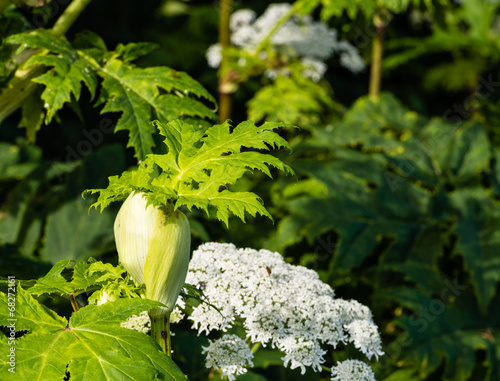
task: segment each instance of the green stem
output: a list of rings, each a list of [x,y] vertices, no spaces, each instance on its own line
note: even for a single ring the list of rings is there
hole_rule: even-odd
[[[75,294],[72,293],[70,296],[70,300],[73,308],[76,313],[79,309],[78,305],[75,298]]]
[[[254,353],[258,350],[261,344],[262,343],[259,342],[255,343],[251,349],[251,352]]]
[[[372,99],[378,99],[380,94],[381,84],[382,70],[383,48],[383,41],[385,29],[385,25],[380,19],[377,15],[374,18],[374,23],[376,27],[377,32],[372,42],[372,49],[371,70],[370,75],[369,94]]]
[[[329,368],[325,366],[322,365],[321,367],[322,369],[323,370],[331,373],[331,368]]]
[[[232,93],[227,89],[232,87],[228,85],[229,77],[229,73],[225,73],[220,76],[218,89],[219,93],[219,117],[222,122],[230,118],[232,103]],[[222,48],[222,52],[226,48],[230,46],[230,30],[229,26],[232,4],[232,0],[221,0],[220,3],[219,37],[219,43]],[[221,69],[223,70],[226,65],[224,55],[222,55]]]
[[[69,6],[65,10],[61,16],[57,20],[52,29],[57,36],[61,36],[65,34],[70,27],[71,27],[78,17],[90,2],[92,0],[73,0]]]
[[[155,318],[151,317],[151,337],[159,344],[162,349],[167,355],[167,356],[171,357],[170,319],[166,316]]]

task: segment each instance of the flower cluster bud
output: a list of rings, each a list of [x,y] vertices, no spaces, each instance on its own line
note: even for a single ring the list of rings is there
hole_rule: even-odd
[[[137,283],[146,283],[146,298],[160,302],[168,306],[153,309],[149,314],[154,318],[170,315],[174,307],[178,296],[184,284],[189,265],[191,236],[189,222],[186,216],[179,210],[175,211],[172,206],[159,206],[148,205],[145,193],[139,192],[132,192],[124,202],[116,218],[114,226],[115,239],[120,261]]]

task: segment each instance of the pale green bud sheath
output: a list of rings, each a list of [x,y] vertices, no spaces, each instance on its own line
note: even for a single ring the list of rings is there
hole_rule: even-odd
[[[144,266],[149,247],[149,243],[153,235],[153,230],[158,214],[158,209],[151,205],[147,206],[147,201],[144,196],[146,194],[139,192],[132,192],[125,201],[119,211],[114,224],[114,229],[115,239],[120,261],[135,281],[139,284],[144,283]]]
[[[144,268],[144,277],[146,285],[146,298],[162,302],[167,308],[161,307],[151,310],[150,314],[152,318],[170,315],[175,305],[178,296],[184,284],[188,270],[190,255],[190,245],[191,237],[189,221],[185,215],[180,211],[167,210],[166,208],[162,208],[159,213],[154,228]]]
[[[121,262],[136,282],[146,284],[146,298],[164,303],[167,307],[158,308],[151,312],[151,317],[160,317],[169,314],[173,309],[178,296],[184,284],[189,264],[191,235],[189,222],[186,216],[180,211],[174,211],[172,205],[160,206],[147,205],[145,193],[139,192],[132,192],[123,204],[116,218],[114,228],[117,250]]]
[[[146,193],[140,192],[132,192],[124,202],[116,218],[114,226],[115,238],[120,261],[137,283],[146,283],[146,298],[161,302],[167,307],[159,307],[150,311],[152,336],[159,344],[168,356],[170,353],[169,317],[175,305],[178,296],[184,284],[189,266],[191,237],[189,221],[181,211],[175,211],[172,204],[160,206],[147,205]]]

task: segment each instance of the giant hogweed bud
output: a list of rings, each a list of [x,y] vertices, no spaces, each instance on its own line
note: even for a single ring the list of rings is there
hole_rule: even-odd
[[[149,313],[153,318],[168,315],[173,309],[178,296],[184,284],[188,269],[190,252],[190,226],[187,218],[181,211],[148,205],[143,192],[133,192],[124,202],[116,218],[114,226],[115,238],[120,261],[131,275],[136,282],[146,284],[146,298],[164,303],[168,308],[160,307],[153,310]]]

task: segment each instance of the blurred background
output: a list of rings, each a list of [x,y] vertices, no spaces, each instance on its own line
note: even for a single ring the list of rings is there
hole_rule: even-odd
[[[385,356],[373,364],[378,380],[500,380],[500,9],[500,1],[467,0],[445,1],[376,0],[335,2],[314,0],[285,3],[273,8],[268,1],[92,0],[65,35],[71,42],[80,31],[89,30],[100,36],[109,50],[131,42],[156,42],[157,48],[135,62],[140,67],[165,66],[190,74],[218,100],[220,119],[285,122],[301,127],[282,130],[294,150],[277,154],[298,173],[296,178],[251,174],[236,186],[259,194],[276,221],[249,217],[246,224],[232,218],[229,229],[199,212],[192,212],[193,248],[206,241],[232,242],[238,246],[279,251],[290,263],[310,267],[335,289],[338,297],[357,300],[370,307],[383,336]],[[126,131],[112,132],[121,113],[103,113],[84,87],[80,99],[65,106],[51,122],[30,135],[21,127],[24,116],[19,109],[3,119],[0,126],[0,275],[29,280],[44,275],[54,262],[64,259],[84,260],[90,257],[117,263],[112,226],[119,204],[106,209],[103,213],[88,209],[94,199],[80,196],[85,189],[107,187],[108,177],[138,165]],[[19,1],[0,17],[1,38],[31,28],[52,26],[69,1]],[[174,328],[174,350],[182,370],[193,380],[207,380],[199,344],[206,344],[186,323]],[[323,380],[317,373],[283,370],[279,353],[269,349],[257,352],[256,368],[238,380]],[[12,47],[4,42],[0,49],[0,86],[5,89],[12,77]],[[357,357],[357,353],[339,347],[328,360]],[[266,41],[264,37],[280,19],[284,23]]]

